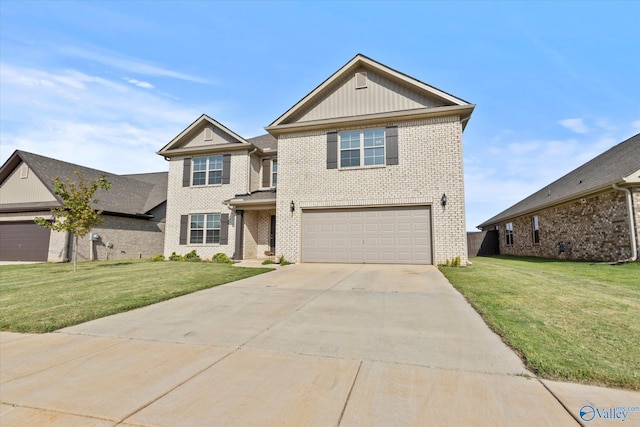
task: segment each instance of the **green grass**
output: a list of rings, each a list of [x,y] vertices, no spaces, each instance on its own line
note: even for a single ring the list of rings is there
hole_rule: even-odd
[[[72,273],[72,264],[40,264],[0,266],[0,330],[19,332],[43,333],[113,314],[129,310],[215,286],[249,277],[273,270],[265,268],[241,268],[219,263],[167,262],[136,261],[104,261],[80,263],[76,274]]]
[[[560,261],[535,258],[508,257],[472,258],[473,266],[462,268],[440,267],[441,271],[483,317],[490,327],[503,337],[504,341],[520,354],[528,368],[543,378],[634,389],[640,391],[640,263],[621,265],[592,265],[588,263]]]

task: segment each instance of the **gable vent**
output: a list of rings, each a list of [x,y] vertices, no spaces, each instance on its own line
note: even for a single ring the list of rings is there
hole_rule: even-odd
[[[359,72],[355,74],[356,88],[357,89],[366,88],[367,86],[367,72]]]
[[[213,140],[213,129],[209,127],[206,127],[204,131],[204,140],[207,141]]]
[[[20,177],[21,179],[25,179],[28,178],[29,167],[25,164],[23,164],[20,170]]]

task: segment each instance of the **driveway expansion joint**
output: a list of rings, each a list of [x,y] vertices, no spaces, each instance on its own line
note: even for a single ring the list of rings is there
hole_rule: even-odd
[[[358,367],[355,374],[348,393],[341,411],[338,421],[337,426],[340,426],[350,399],[356,382],[362,366],[363,362],[362,359],[359,363]]]
[[[237,352],[240,348],[236,348],[219,359],[193,374],[177,384],[167,390],[158,396],[154,398],[127,414],[118,421],[118,424],[122,424],[129,418],[130,418],[141,411],[187,383],[225,359]]]
[[[566,405],[545,383],[538,378],[535,379],[553,396],[553,397],[564,409],[576,422],[579,426],[585,427],[585,423],[584,425],[580,420]]]
[[[118,342],[96,349],[88,351],[55,364],[21,375],[6,381],[3,381],[2,384],[5,384],[47,371],[48,370],[64,365],[79,359],[84,358],[91,355],[95,355],[107,350],[126,343],[132,340],[131,338],[123,337],[116,337],[121,339],[123,341]],[[55,331],[52,333],[69,336],[78,335],[82,335],[86,336],[93,337],[93,335],[78,334],[68,334]]]

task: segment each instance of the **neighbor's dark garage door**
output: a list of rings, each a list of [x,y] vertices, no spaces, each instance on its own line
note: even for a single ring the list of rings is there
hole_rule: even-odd
[[[431,212],[429,206],[412,206],[410,207],[388,207],[304,210],[302,216],[302,262],[354,263],[432,264],[431,247]]]
[[[0,223],[0,261],[47,261],[49,248],[50,230],[39,226],[31,222],[9,222],[5,223]]]

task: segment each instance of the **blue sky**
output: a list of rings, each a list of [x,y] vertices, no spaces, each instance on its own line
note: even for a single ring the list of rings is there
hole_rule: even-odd
[[[154,153],[204,112],[246,138],[264,134],[264,128],[344,64],[359,53],[477,105],[464,134],[465,180],[468,230],[612,146],[640,132],[640,2],[246,2],[24,1],[0,0],[0,163],[19,149],[115,173],[135,173],[167,170],[167,163]]]

